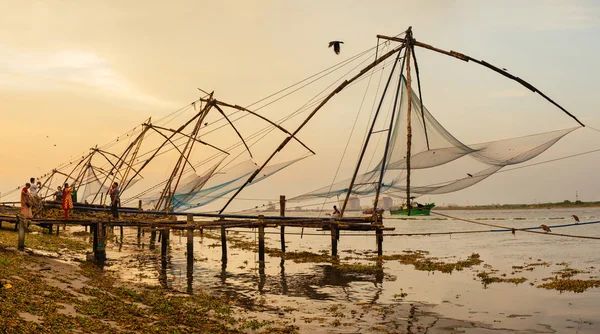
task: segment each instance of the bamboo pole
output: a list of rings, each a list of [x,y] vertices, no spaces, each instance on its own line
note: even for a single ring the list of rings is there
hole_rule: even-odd
[[[415,52],[414,44],[409,47],[411,48],[412,56],[414,62],[417,81],[420,104],[421,114],[424,131],[426,141],[427,149],[429,150],[430,148],[426,123],[424,115],[424,110],[422,94],[421,89],[421,84],[419,70]]]
[[[471,61],[488,68],[506,77],[519,83],[526,88],[540,95],[549,102],[554,105],[576,121],[579,124],[585,128],[585,125],[564,108],[531,84],[520,78],[513,75],[508,72],[482,60],[478,60],[464,54],[452,50],[448,51],[431,46],[431,45],[420,42],[413,39],[412,44],[430,50],[468,62]],[[402,38],[385,36],[383,35],[377,35],[378,38],[405,43],[406,39]]]
[[[233,195],[219,212],[219,213],[223,213],[224,211],[233,200],[247,185],[253,181],[256,176],[260,173],[279,151],[283,149],[291,139],[295,137],[322,107],[332,98],[338,93],[343,90],[346,86],[355,81],[376,66],[397,52],[401,50],[403,46],[395,48],[382,56],[366,67],[353,77],[347,80],[346,80],[330,93],[307,117],[290,136],[283,140],[279,146],[265,161],[246,181]]]
[[[411,116],[412,97],[411,84],[410,59],[411,48],[408,46],[406,53],[407,84],[407,92],[408,90],[407,99],[408,104],[407,117],[407,139],[406,162],[406,167],[407,177],[406,181],[407,187],[406,191],[407,201],[407,214],[409,217],[411,212],[410,189],[410,169],[411,151],[412,139]],[[407,38],[412,39],[412,32],[407,33]]]
[[[233,105],[214,99],[211,100],[217,105],[224,106],[236,109],[242,111],[246,112],[259,118],[267,122],[277,128],[281,131],[289,135],[293,135],[291,133],[279,124],[272,121],[267,118],[248,109],[237,105]],[[304,147],[313,154],[317,154],[295,136],[293,138]],[[207,102],[210,100],[204,99],[199,99],[202,101]]]
[[[401,90],[402,82],[402,76],[406,59],[406,57],[404,57],[401,65],[399,79],[395,96],[394,101],[392,112],[388,129],[387,134],[386,145],[385,147],[381,165],[381,170],[377,186],[375,199],[374,202],[374,212],[376,215],[377,211],[378,203],[385,170],[390,143],[396,112],[398,102]]]
[[[164,200],[167,213],[170,209],[171,203],[184,170],[181,166],[183,159],[188,160],[189,156],[190,155],[194,144],[196,140],[195,139],[202,124],[212,105],[211,104],[207,104],[200,113],[199,117],[186,145],[175,166],[156,205],[155,209],[158,211]],[[179,172],[179,175],[173,189],[171,187],[173,180]],[[187,156],[184,155],[187,151]]]
[[[340,211],[340,217],[343,217],[347,204],[351,195],[354,184],[360,168],[369,143],[377,120],[387,92],[390,83],[396,68],[400,54],[404,45],[397,51],[398,54],[391,71],[387,81],[380,100],[376,111],[367,137],[364,143],[355,169],[343,203],[342,207]],[[374,211],[376,213],[376,207]]]

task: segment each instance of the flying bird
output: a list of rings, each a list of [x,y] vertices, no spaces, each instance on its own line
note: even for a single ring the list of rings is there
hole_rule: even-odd
[[[581,222],[580,221],[577,215],[572,215],[572,216],[577,223]]]
[[[341,44],[345,43],[341,41],[332,41],[330,42],[329,43],[329,48],[333,46],[334,47],[334,51],[338,56],[340,52],[340,44]]]
[[[473,177],[473,175],[469,173],[466,174],[470,177]]]
[[[208,122],[204,123],[204,126],[207,126],[208,124]]]
[[[511,231],[513,235],[516,235],[516,231],[515,228],[512,228]]]
[[[551,230],[547,225],[543,224],[542,223],[541,228],[546,232],[551,232]]]

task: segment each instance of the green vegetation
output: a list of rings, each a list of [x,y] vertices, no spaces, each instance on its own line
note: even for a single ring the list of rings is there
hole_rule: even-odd
[[[525,282],[527,279],[523,277],[517,278],[505,278],[501,277],[491,276],[489,272],[482,272],[477,274],[477,275],[481,280],[484,287],[492,283],[513,283],[517,285]]]
[[[93,333],[196,333],[200,327],[203,333],[243,333],[249,330],[267,333],[295,333],[299,328],[293,325],[279,325],[272,322],[245,319],[239,315],[234,302],[202,292],[191,295],[179,293],[156,286],[148,285],[124,286],[113,273],[105,271],[90,263],[81,263],[79,267],[73,267],[67,271],[55,269],[51,260],[8,249],[16,246],[17,233],[0,229],[0,306],[0,327],[3,333],[71,333],[76,332]],[[88,250],[90,245],[61,236],[42,234],[27,234],[26,238],[28,247],[52,251],[64,249],[69,251]]]
[[[545,283],[536,287],[551,290],[566,291],[570,291],[578,293],[581,293],[590,288],[600,287],[600,280],[592,280],[570,279],[551,279],[551,282]]]
[[[418,251],[404,251],[404,254],[398,254],[382,256],[381,258],[388,261],[393,260],[397,260],[404,264],[412,264],[415,269],[422,271],[440,271],[444,273],[450,273],[455,270],[460,271],[466,268],[481,264],[483,262],[480,258],[480,255],[475,253],[471,254],[466,260],[459,260],[455,262],[444,262],[435,257],[426,257],[428,252],[416,250]]]

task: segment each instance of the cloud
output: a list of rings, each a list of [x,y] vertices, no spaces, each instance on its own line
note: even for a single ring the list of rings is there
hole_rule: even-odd
[[[66,90],[80,92],[117,103],[133,107],[146,107],[169,108],[176,105],[144,93],[137,88],[125,77],[114,70],[108,61],[91,52],[82,50],[64,50],[52,52],[25,52],[0,46],[0,87],[5,87],[9,89],[30,90]]]

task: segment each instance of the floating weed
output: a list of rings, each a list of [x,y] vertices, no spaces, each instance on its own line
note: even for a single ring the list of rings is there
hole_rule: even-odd
[[[536,286],[539,288],[543,288],[548,290],[569,291],[580,293],[585,291],[590,288],[600,287],[600,280],[591,280],[569,279],[556,279],[550,278],[545,280],[551,280],[551,282],[546,283]]]
[[[415,269],[422,271],[440,271],[444,273],[450,273],[455,270],[460,271],[466,268],[481,264],[483,262],[480,258],[480,255],[476,253],[471,254],[466,260],[459,260],[455,262],[444,262],[434,257],[429,258],[425,257],[426,252],[418,251],[412,252],[404,252],[407,254],[398,254],[382,256],[382,260],[397,260],[404,264],[412,264]]]
[[[369,274],[375,274],[383,272],[383,267],[375,265],[369,265],[357,263],[352,264],[334,264],[332,267],[342,272],[350,273]]]
[[[334,258],[326,253],[315,253],[306,251],[294,252],[282,252],[278,249],[265,247],[265,251],[269,256],[276,257],[281,257],[287,260],[291,260],[297,263],[324,263],[331,262]]]
[[[517,285],[525,282],[527,279],[523,277],[517,278],[505,278],[501,277],[491,276],[489,272],[487,272],[483,271],[483,272],[477,274],[477,275],[481,280],[484,287],[492,283],[513,283]]]
[[[567,267],[561,270],[552,272],[552,274],[559,275],[562,279],[570,278],[578,274],[585,273],[590,273],[589,271],[585,271]]]

